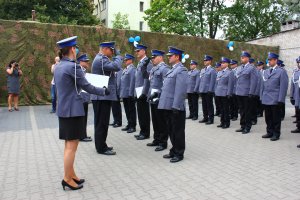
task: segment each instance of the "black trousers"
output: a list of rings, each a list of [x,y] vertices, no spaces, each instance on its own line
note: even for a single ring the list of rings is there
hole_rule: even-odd
[[[226,125],[230,126],[230,114],[229,109],[230,109],[229,105],[229,101],[228,97],[222,97],[224,96],[220,97],[218,98],[220,98],[221,106],[221,123],[222,125]]]
[[[259,97],[260,98],[259,96],[254,96],[252,99],[252,104],[253,102],[252,107],[253,109],[251,110],[252,114],[252,116],[251,121],[257,123],[257,119],[258,107],[260,101]]]
[[[267,125],[266,131],[267,129],[267,134],[268,134],[274,137],[274,136],[279,138],[281,133],[281,115],[279,114],[281,111],[281,106],[277,105],[264,105],[265,109],[265,121]]]
[[[213,95],[211,94],[206,93],[202,93],[201,95],[202,99],[202,103],[203,117],[205,120],[214,121],[214,112],[213,99]]]
[[[236,95],[234,95],[229,99],[230,109],[230,115],[231,119],[234,118],[238,118],[238,114],[239,108],[238,103],[238,99]]]
[[[164,147],[167,147],[168,134],[166,130],[166,126],[165,119],[163,116],[164,114],[163,110],[158,109],[158,103],[156,104],[150,104],[151,108],[151,116],[154,133],[153,138],[154,138],[153,143],[159,144],[160,145]]]
[[[295,107],[296,123],[297,121],[296,126],[299,130],[300,128],[300,110],[298,106]]]
[[[186,112],[184,111],[179,111],[177,114],[173,113],[173,111],[169,110],[164,110],[164,115],[167,121],[166,122],[167,130],[169,134],[172,147],[170,150],[170,155],[175,156],[182,157],[183,159],[185,148],[185,124]]]
[[[107,146],[106,142],[108,131],[109,121],[110,117],[111,105],[112,102],[107,100],[94,100],[93,102],[92,100],[94,112],[94,117],[95,141],[95,145],[97,152],[102,152],[106,151],[108,146]]]
[[[280,114],[282,121],[285,117],[285,104],[283,104],[279,107],[281,108],[280,110],[281,116]]]
[[[194,118],[192,117],[198,118],[199,106],[198,107],[199,94],[195,93],[188,93],[187,96],[188,96],[188,100],[189,110],[190,114],[189,117]]]
[[[221,113],[221,107],[220,98],[218,96],[214,96],[215,105],[216,109],[216,115],[220,115]]]
[[[264,106],[261,101],[262,100],[258,99],[257,106],[257,115],[263,116]]]
[[[150,108],[149,103],[148,103],[146,98],[141,98],[143,99],[137,99],[137,107],[138,119],[140,127],[140,134],[146,136],[144,137],[149,137],[150,135]]]
[[[126,116],[128,122],[127,127],[130,128],[135,128],[136,126],[136,120],[137,122],[136,115],[136,109],[135,100],[132,98],[123,98],[123,102]]]
[[[252,125],[252,121],[253,98],[251,98],[247,96],[236,96],[238,97],[238,101],[240,113],[241,118],[240,119],[240,124],[242,129],[252,130],[251,129]]]
[[[112,101],[112,109],[113,121],[114,119],[113,124],[123,125],[122,124],[122,111],[120,99],[119,100],[119,97],[117,101]]]
[[[87,126],[88,112],[88,107],[89,103],[83,103],[85,114],[84,118],[85,130],[85,138],[87,138]]]

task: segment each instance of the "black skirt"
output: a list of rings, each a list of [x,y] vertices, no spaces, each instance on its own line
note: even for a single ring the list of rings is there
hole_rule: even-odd
[[[65,118],[59,117],[59,139],[64,140],[77,140],[84,139],[86,134],[85,131],[85,120],[84,116],[79,116],[81,117],[73,117]]]

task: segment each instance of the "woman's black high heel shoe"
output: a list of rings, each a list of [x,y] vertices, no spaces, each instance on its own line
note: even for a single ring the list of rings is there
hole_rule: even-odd
[[[72,190],[77,190],[83,188],[83,185],[79,185],[76,187],[74,187],[68,184],[66,181],[62,180],[62,186],[65,191],[65,187],[67,187]]]
[[[77,180],[73,178],[74,182],[78,184],[79,185],[84,183],[85,181],[85,179],[83,179]]]

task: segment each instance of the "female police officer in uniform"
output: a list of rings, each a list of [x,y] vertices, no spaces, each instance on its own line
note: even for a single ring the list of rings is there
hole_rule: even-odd
[[[106,89],[94,87],[85,79],[85,76],[80,66],[76,62],[76,55],[79,51],[76,46],[77,42],[76,43],[77,36],[74,36],[57,42],[60,49],[61,62],[57,66],[54,72],[54,78],[56,83],[58,100],[58,105],[57,114],[59,118],[59,139],[65,140],[64,161],[64,177],[62,181],[63,190],[67,187],[73,190],[81,189],[83,187],[84,179],[80,179],[76,176],[73,165],[74,163],[75,155],[79,141],[85,137],[85,129],[84,116],[85,114],[83,105],[83,101],[80,95],[81,88],[90,93],[101,95],[105,95],[109,93]]]

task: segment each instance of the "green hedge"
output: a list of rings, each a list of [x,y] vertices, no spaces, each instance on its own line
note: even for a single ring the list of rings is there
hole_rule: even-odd
[[[50,103],[50,84],[52,77],[50,69],[58,50],[56,46],[56,42],[66,37],[70,36],[77,35],[81,52],[87,52],[92,59],[98,52],[98,43],[105,41],[116,41],[123,53],[134,53],[133,45],[128,43],[128,37],[139,35],[142,39],[142,43],[148,45],[150,49],[161,49],[167,51],[167,46],[176,46],[184,50],[190,55],[190,59],[201,60],[205,54],[211,55],[217,60],[222,56],[226,56],[230,58],[239,60],[239,55],[242,50],[246,50],[252,53],[253,57],[257,59],[265,60],[268,51],[278,52],[278,47],[271,47],[254,45],[236,42],[234,51],[230,52],[226,47],[228,41],[216,40],[193,37],[155,33],[108,29],[100,26],[73,26],[53,24],[46,24],[34,22],[0,20],[0,60],[1,64],[0,79],[0,105],[6,105],[7,99],[6,76],[5,68],[12,59],[16,59],[20,64],[23,71],[24,75],[21,79],[21,86],[20,103],[24,105],[33,105]]]

